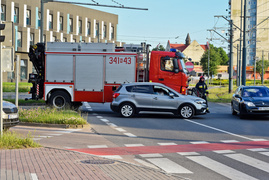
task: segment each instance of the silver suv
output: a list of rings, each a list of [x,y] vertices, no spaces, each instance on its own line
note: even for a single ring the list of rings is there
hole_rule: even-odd
[[[142,82],[144,83],[131,83],[123,84],[117,89],[113,95],[113,100],[111,104],[111,109],[116,112],[118,112],[124,117],[131,117],[141,111],[171,112],[177,114],[186,119],[190,119],[195,115],[202,114],[206,114],[206,107],[207,109],[206,101],[198,97],[182,95],[170,88],[162,84],[158,83]]]

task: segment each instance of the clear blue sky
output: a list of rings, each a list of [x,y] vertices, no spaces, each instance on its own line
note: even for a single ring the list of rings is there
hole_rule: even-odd
[[[215,24],[219,27],[228,27],[228,23],[223,19],[214,18],[215,15],[223,15],[227,16],[228,0],[112,0],[93,0],[99,4],[114,5],[118,5],[112,1],[115,1],[127,7],[135,7],[146,8],[150,9],[147,11],[124,9],[100,7],[94,6],[87,6],[90,8],[107,12],[117,14],[119,18],[117,36],[118,41],[122,41],[128,43],[140,44],[140,42],[145,41],[154,47],[159,43],[165,46],[168,40],[172,43],[184,43],[188,32],[190,34],[191,40],[196,40],[201,44],[206,44],[207,40],[210,36],[210,33],[206,29],[212,29]],[[214,40],[212,43],[217,46],[227,46],[227,42],[223,44],[220,40]],[[76,0],[78,2],[95,3],[91,0]],[[214,38],[222,38],[215,34]],[[74,0],[68,0],[74,2]]]

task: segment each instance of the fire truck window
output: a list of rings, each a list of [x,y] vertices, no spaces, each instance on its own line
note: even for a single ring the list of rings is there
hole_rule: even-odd
[[[173,61],[172,57],[170,60],[161,59],[161,70],[166,71],[174,71]]]

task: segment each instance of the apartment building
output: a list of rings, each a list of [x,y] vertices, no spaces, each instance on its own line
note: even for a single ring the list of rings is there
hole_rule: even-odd
[[[247,0],[246,9],[247,9],[246,22],[246,33],[247,31],[246,37],[247,59],[247,65],[250,66],[254,65],[255,60],[262,60],[262,51],[264,51],[264,59],[269,59],[269,19],[268,21],[269,13],[269,0]],[[233,23],[239,27],[241,27],[241,18],[244,14],[244,12],[241,16],[241,8],[243,12],[244,4],[244,0],[229,0],[230,17],[233,21]],[[234,47],[235,47],[239,44],[240,40],[240,30],[235,29],[234,34],[234,40],[235,42]],[[234,48],[234,61],[234,65],[236,65],[237,50]]]
[[[44,33],[42,36],[44,42],[52,42],[56,41],[69,42],[80,42],[95,43],[99,42],[108,43],[114,43],[118,44],[117,39],[117,33],[118,15],[112,14],[76,5],[64,3],[51,2],[49,3],[45,3],[44,8]],[[27,81],[28,77],[28,74],[34,71],[32,64],[29,60],[28,56],[29,46],[35,44],[40,41],[40,31],[41,19],[40,0],[0,0],[1,6],[1,22],[13,22],[14,27],[14,31],[6,32],[6,37],[14,36],[14,44],[15,54],[20,56],[20,77],[21,81]],[[12,81],[14,78],[14,73],[10,72],[4,72],[4,81]],[[9,39],[6,39],[2,46],[4,46]]]

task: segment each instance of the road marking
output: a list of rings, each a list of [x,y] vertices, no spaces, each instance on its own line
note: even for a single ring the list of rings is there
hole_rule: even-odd
[[[38,180],[37,174],[35,173],[30,173],[31,177],[32,180]]]
[[[112,123],[107,123],[107,125],[108,125],[115,128],[115,127],[119,127],[118,126]]]
[[[121,128],[115,128],[117,131],[121,132],[125,132],[127,131]]]
[[[231,135],[242,138],[250,140],[254,140],[253,139],[243,136],[233,133],[223,130],[209,126],[204,124],[193,121],[192,120],[184,119],[184,120],[195,124],[209,128],[217,131],[225,133]]]
[[[209,169],[230,179],[237,180],[258,180],[253,177],[236,170],[230,167],[216,161],[204,156],[188,156],[187,158]]]
[[[260,154],[262,154],[266,156],[269,156],[269,152],[260,152]]]
[[[86,147],[91,148],[108,148],[108,146],[106,145],[89,145]]]
[[[162,146],[167,145],[178,145],[175,143],[156,143]]]
[[[221,142],[226,143],[235,143],[240,141],[234,140],[221,140]]]
[[[137,137],[137,136],[131,133],[123,133],[126,135],[130,137]]]
[[[100,156],[102,157],[112,159],[122,159],[122,157],[118,155],[106,155],[104,156]]]
[[[229,150],[219,150],[215,151],[212,151],[219,154],[224,154],[235,153],[235,151]]]
[[[151,159],[146,159],[155,165],[162,169],[168,173],[178,173],[190,174],[194,173],[185,168],[170,160],[166,158],[153,158]]]
[[[59,136],[63,134],[50,134],[48,135],[55,136]]]
[[[35,141],[38,141],[44,138],[31,138]]]
[[[268,151],[268,149],[260,148],[254,148],[252,149],[247,149],[247,150],[255,152]]]
[[[136,159],[136,157],[134,160],[143,165],[151,168],[158,169],[160,168],[158,168],[152,164],[147,162],[140,159]]]
[[[110,121],[106,119],[99,119],[102,121],[107,123],[108,122]]]
[[[87,153],[97,155],[131,155],[144,154],[165,153],[190,152],[206,152],[222,150],[234,150],[249,149],[254,147],[259,148],[269,148],[269,141],[244,141],[246,142],[230,143],[220,143],[198,144],[190,144],[163,146],[151,146],[129,147],[112,147],[105,149],[88,149],[90,148],[84,149],[85,148],[77,149],[71,149],[74,151]]]
[[[95,116],[99,115],[96,113],[91,114],[94,116]]]
[[[192,142],[189,143],[193,144],[208,144],[210,142],[202,141],[196,141]]]
[[[201,155],[199,153],[195,152],[177,152],[177,154],[184,156],[188,156],[197,155]]]
[[[268,141],[265,139],[252,139],[252,141]]]
[[[152,158],[163,157],[163,155],[156,153],[154,154],[140,154],[138,155],[144,158]]]
[[[258,169],[262,170],[266,172],[269,172],[269,163],[267,163],[263,161],[247,156],[243,154],[226,154],[228,155],[224,155],[230,158],[246,164],[250,166],[252,166]]]
[[[96,118],[102,119],[104,117],[100,116],[96,116]]]
[[[39,136],[37,137],[44,138],[50,138],[54,136]]]
[[[134,147],[145,146],[143,144],[125,144],[126,147]]]

